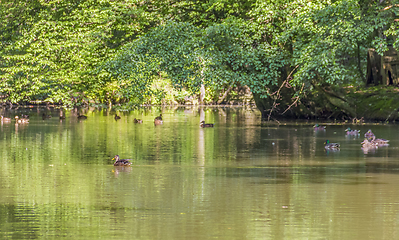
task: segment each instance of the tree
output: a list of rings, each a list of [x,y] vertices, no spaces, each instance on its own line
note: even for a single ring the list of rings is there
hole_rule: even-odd
[[[170,22],[154,29],[142,37],[122,49],[114,60],[106,62],[102,70],[106,71],[109,75],[118,79],[121,86],[126,79],[131,79],[132,83],[125,85],[130,87],[130,91],[138,91],[134,94],[140,94],[136,85],[143,69],[156,75],[160,71],[164,71],[176,87],[185,87],[196,93],[203,82],[207,85],[221,88],[228,84],[237,84],[248,85],[252,91],[261,94],[265,93],[264,86],[276,84],[275,80],[278,76],[280,68],[284,62],[277,50],[266,43],[256,42],[251,37],[251,32],[247,31],[244,22],[233,18],[221,24],[214,25],[203,30],[187,23]],[[145,85],[150,83],[144,79]],[[142,68],[137,66],[147,66]]]
[[[98,101],[105,101],[112,96],[106,94],[117,88],[112,82],[104,82],[92,73],[102,61],[110,58],[121,45],[132,40],[150,24],[152,18],[147,14],[143,13],[136,1],[113,2],[92,0],[84,1],[63,0],[65,1],[1,1],[0,15],[5,17],[1,19],[1,45],[0,56],[2,61],[0,72],[2,93],[12,102],[32,101],[61,102],[71,105],[85,99],[94,99]]]

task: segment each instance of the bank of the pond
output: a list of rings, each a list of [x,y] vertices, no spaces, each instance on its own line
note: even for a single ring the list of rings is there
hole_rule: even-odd
[[[321,93],[312,94],[300,99],[295,106],[282,104],[277,101],[274,108],[272,103],[264,109],[262,114],[263,120],[275,120],[312,119],[316,120],[320,119],[327,120],[347,120],[356,121],[361,119],[365,121],[380,121],[391,122],[399,120],[399,88],[395,87],[388,87],[377,87],[361,88],[349,87],[343,88],[340,93],[351,112],[337,106]],[[261,111],[259,106],[256,105],[254,100],[249,98],[248,93],[241,96],[237,96],[226,103],[220,104],[198,104],[198,101],[188,102],[185,104],[162,104],[158,105],[150,104],[141,105],[123,104],[118,104],[110,105],[99,103],[90,103],[82,104],[72,107],[66,107],[61,104],[56,104],[44,102],[35,102],[15,104],[8,102],[1,103],[2,107],[7,109],[24,108],[44,107],[69,109],[76,108],[108,108],[119,111],[127,111],[138,108],[157,107],[198,107],[202,106],[211,107],[245,107],[257,108]],[[284,110],[289,109],[289,111]]]
[[[352,100],[356,108],[357,119],[362,117],[368,120],[391,121],[395,121],[399,120],[399,88],[395,87],[372,87],[374,88],[358,89],[360,90],[353,89],[349,89],[348,95]]]

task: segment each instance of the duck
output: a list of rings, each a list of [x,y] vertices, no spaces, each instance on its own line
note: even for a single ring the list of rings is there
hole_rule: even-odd
[[[316,124],[312,127],[314,127],[314,130],[324,130],[327,128],[325,126],[321,126],[318,124]]]
[[[82,115],[79,113],[78,112],[77,118],[81,120],[83,119],[87,119],[87,116],[83,115]]]
[[[127,159],[120,159],[119,155],[115,155],[115,157],[111,160],[115,160],[114,164],[112,165],[117,166],[130,166],[131,164],[131,162]]]
[[[365,138],[370,141],[371,140],[375,140],[375,137],[374,132],[373,134],[370,128],[364,135]]]
[[[154,119],[154,125],[162,125],[163,123],[163,121],[158,119]]]
[[[51,115],[46,115],[44,112],[42,115],[42,119],[44,120],[52,117]]]
[[[116,114],[115,115],[114,119],[117,120],[121,119],[121,117]]]
[[[162,115],[161,113],[160,115],[155,118],[154,121],[154,125],[162,125],[163,124]]]
[[[11,122],[11,118],[3,117],[5,116],[1,115],[1,122]]]
[[[387,146],[389,145],[388,142],[390,141],[385,139],[379,138],[375,139],[372,141],[377,144],[379,146]]]
[[[60,112],[59,116],[60,114],[59,119],[62,120],[66,118],[64,114],[63,115],[63,111],[60,111]]]
[[[134,123],[142,123],[143,121],[144,120],[134,118]]]
[[[330,143],[329,140],[326,140],[325,143],[325,149],[338,149],[340,148],[340,144],[336,143]]]
[[[361,142],[362,146],[362,148],[367,149],[374,148],[378,148],[378,143],[374,141],[370,141],[369,139],[365,138],[363,142]]]
[[[351,128],[347,128],[345,131],[347,135],[360,135],[360,130],[352,130]]]
[[[19,116],[15,116],[16,123],[29,123],[29,119],[27,118],[19,118]]]
[[[160,120],[164,120],[162,118],[162,114],[159,115],[159,116],[154,119]]]
[[[205,123],[205,121],[201,121],[200,123],[200,127],[204,128],[209,127],[214,127],[214,124],[209,123]]]

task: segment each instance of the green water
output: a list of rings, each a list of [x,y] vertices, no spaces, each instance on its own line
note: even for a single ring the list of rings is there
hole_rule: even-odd
[[[389,139],[391,145],[369,152],[363,152],[360,147],[361,137],[347,137],[344,131],[348,126],[328,125],[326,131],[313,131],[312,126],[315,122],[274,125],[261,124],[259,111],[249,108],[151,108],[119,113],[122,119],[115,121],[113,111],[89,109],[81,112],[88,116],[87,120],[77,121],[76,111],[65,111],[66,119],[60,122],[58,110],[39,108],[11,110],[0,110],[1,114],[9,118],[23,112],[30,114],[30,124],[3,123],[0,128],[0,239],[242,239],[399,239],[399,146],[398,125],[374,125],[350,126],[365,131],[371,128],[377,137]],[[132,167],[113,167],[111,159],[117,154],[132,161]],[[323,142],[327,139],[341,144],[341,151],[325,151]],[[200,129],[199,123],[201,119],[216,124],[214,128]],[[154,126],[152,120],[162,112],[164,125]],[[42,112],[53,115],[51,119],[41,120]],[[144,124],[133,124],[133,118],[143,119]]]

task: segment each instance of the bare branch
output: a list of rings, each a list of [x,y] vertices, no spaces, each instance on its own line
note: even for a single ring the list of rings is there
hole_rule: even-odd
[[[289,110],[293,105],[297,103],[300,98],[300,96],[297,96],[295,100],[282,114],[283,114]],[[300,92],[302,92],[305,84],[303,82]]]
[[[222,103],[227,96],[228,94],[231,90],[233,87],[234,83],[233,81],[232,85],[230,85],[223,95],[217,102],[217,104],[218,104]]]
[[[287,85],[291,86],[289,84],[289,80],[294,72],[299,66],[298,64],[290,73],[287,77],[283,82],[277,91],[270,95],[278,94],[274,100],[272,108],[270,110],[268,117],[268,121],[270,121],[270,118],[273,111],[279,104],[276,103],[277,99],[281,98],[280,97],[280,93],[283,86]]]

